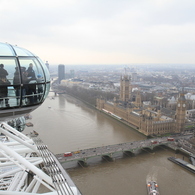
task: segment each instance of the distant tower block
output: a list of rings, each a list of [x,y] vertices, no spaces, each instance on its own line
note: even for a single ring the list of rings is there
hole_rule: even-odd
[[[45,64],[49,71],[49,64],[47,60]]]
[[[75,77],[75,71],[74,70],[70,70],[70,77],[73,78]]]
[[[59,66],[58,64],[58,79],[59,85],[60,83],[62,82],[60,81],[65,79],[65,65],[60,64]]]

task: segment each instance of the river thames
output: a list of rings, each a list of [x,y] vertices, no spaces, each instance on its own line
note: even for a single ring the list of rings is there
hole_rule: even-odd
[[[83,168],[79,166],[67,169],[66,170],[69,174],[83,195],[147,195],[146,180],[155,179],[159,185],[160,195],[190,195],[195,194],[195,176],[194,174],[167,160],[167,157],[174,156],[179,158],[183,158],[183,154],[175,154],[175,152],[171,150],[163,148],[157,148],[152,153],[142,152],[138,155],[131,157],[118,158],[111,162],[104,161],[100,162],[93,162],[87,167]],[[78,100],[67,95],[61,95],[54,97],[53,93],[50,93],[48,97],[40,107],[31,113],[32,119],[28,121],[33,123],[34,127],[27,127],[24,131],[25,134],[33,130],[38,132],[39,136],[48,147],[55,154],[84,149],[110,145],[146,139],[146,137],[131,129],[125,125],[86,105]],[[186,161],[188,161],[188,157],[184,157]]]

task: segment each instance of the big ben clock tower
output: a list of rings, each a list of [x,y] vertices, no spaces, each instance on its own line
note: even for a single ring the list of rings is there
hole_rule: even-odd
[[[180,95],[180,97],[178,99],[176,113],[176,121],[175,132],[178,132],[179,133],[183,131],[184,129],[185,122],[186,110],[186,101],[183,91]]]
[[[121,76],[120,85],[120,100],[124,101],[128,101],[130,97],[130,90],[131,92],[130,83],[130,78],[126,75],[122,76],[124,77]]]

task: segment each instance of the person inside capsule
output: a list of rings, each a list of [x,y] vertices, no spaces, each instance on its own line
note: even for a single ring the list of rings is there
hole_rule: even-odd
[[[6,77],[8,74],[7,70],[4,69],[4,65],[2,64],[0,64],[0,87],[1,85],[0,94],[0,105],[2,108],[3,104],[7,107],[11,106],[9,104],[9,99],[7,98],[8,94],[8,90],[7,85],[10,85],[11,84]]]

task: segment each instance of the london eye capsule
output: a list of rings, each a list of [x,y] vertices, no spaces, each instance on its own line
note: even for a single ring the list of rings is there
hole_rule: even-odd
[[[23,115],[29,113],[41,105],[47,96],[50,88],[50,77],[48,69],[45,64],[41,61],[39,57],[27,50],[16,46],[5,43],[0,43],[0,116],[0,120],[9,120]]]

